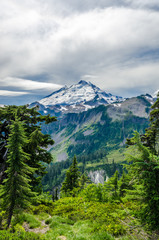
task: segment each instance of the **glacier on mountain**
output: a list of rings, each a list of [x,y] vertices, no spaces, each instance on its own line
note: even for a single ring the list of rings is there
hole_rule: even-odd
[[[123,98],[121,97],[111,95],[113,94],[107,93],[94,85],[90,82],[87,82],[83,80],[82,80],[77,84],[73,85],[69,87],[66,86],[54,92],[50,95],[40,100],[39,103],[45,106],[56,105],[71,105],[81,103],[90,103],[90,101],[95,100],[102,100],[103,102],[103,104],[109,104],[118,101],[123,101]]]
[[[69,87],[65,86],[46,97],[37,102],[31,104],[30,106],[32,107],[36,105],[38,105],[40,109],[41,112],[46,113],[51,113],[56,115],[58,113],[76,113],[86,111],[92,108],[96,107],[100,105],[107,105],[112,103],[121,102],[125,100],[124,98],[117,96],[112,95],[111,93],[107,93],[91,83],[92,82],[87,82],[83,80],[82,80],[76,84],[72,85]]]

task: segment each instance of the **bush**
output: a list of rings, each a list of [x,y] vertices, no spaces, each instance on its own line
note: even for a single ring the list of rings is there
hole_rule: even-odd
[[[13,220],[12,225],[15,226],[18,224],[21,225],[24,223],[22,222],[26,222],[28,223],[30,228],[36,228],[40,226],[41,225],[39,221],[34,217],[36,216],[26,213],[22,213],[24,214],[17,215],[15,219]]]
[[[21,231],[18,230],[17,232],[13,233],[10,232],[6,230],[2,230],[4,231],[0,231],[0,239],[3,240],[42,240],[46,239],[44,237],[32,232],[24,232],[23,230]]]

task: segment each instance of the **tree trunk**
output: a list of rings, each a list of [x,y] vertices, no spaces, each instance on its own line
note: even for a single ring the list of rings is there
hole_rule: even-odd
[[[13,214],[14,205],[14,201],[13,201],[10,206],[9,211],[7,222],[7,226],[6,229],[8,229],[10,225]]]

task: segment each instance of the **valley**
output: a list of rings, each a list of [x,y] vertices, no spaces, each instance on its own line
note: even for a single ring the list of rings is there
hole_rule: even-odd
[[[113,175],[118,168],[122,169],[122,162],[124,162],[125,156],[126,139],[133,136],[134,131],[138,131],[142,135],[149,124],[149,113],[154,100],[151,95],[148,94],[126,99],[117,96],[111,97],[114,95],[105,93],[101,90],[89,82],[81,81],[79,83],[70,87],[63,88],[36,103],[30,104],[33,106],[38,105],[40,114],[46,115],[45,111],[57,117],[57,121],[48,125],[42,125],[42,131],[46,134],[50,134],[55,143],[49,150],[53,157],[53,163],[49,166],[47,166],[48,171],[59,172],[53,178],[52,183],[45,180],[50,178],[46,175],[42,185],[49,186],[48,190],[55,188],[61,184],[64,178],[67,167],[68,168],[70,160],[75,154],[78,160],[80,169],[87,172],[89,176],[90,170],[95,176],[99,171],[104,170],[104,175],[99,175],[99,179],[105,176],[109,177]],[[97,100],[97,95],[102,96],[107,96],[107,101],[103,102]],[[84,108],[88,103],[87,98],[89,95],[89,103],[92,102],[88,109]],[[118,164],[118,167],[111,166],[113,162]],[[72,100],[71,90],[75,96]],[[63,169],[63,165],[68,166]],[[105,164],[107,165],[106,170],[105,169]],[[113,171],[109,170],[111,167]],[[66,100],[64,96],[67,96]],[[61,162],[66,161],[66,163]]]

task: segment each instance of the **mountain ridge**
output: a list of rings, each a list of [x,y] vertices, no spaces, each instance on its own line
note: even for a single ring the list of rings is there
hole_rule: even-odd
[[[112,95],[111,93],[108,93],[102,90],[98,87],[91,83],[83,80],[81,80],[76,84],[72,85],[69,87],[65,86],[38,101],[31,104],[29,105],[32,107],[38,105],[40,110],[43,114],[51,113],[55,115],[60,115],[57,113],[61,113],[76,112],[88,111],[86,110],[96,107],[100,105],[107,105],[116,102],[121,102],[125,100],[125,99],[119,96]]]
[[[101,105],[112,105],[116,107],[120,107],[124,105],[127,105],[127,101],[132,102],[127,100],[134,99],[139,97],[143,97],[152,105],[156,99],[156,95],[155,94],[153,98],[150,94],[143,94],[139,96],[130,98],[125,98],[118,96],[112,95],[112,94],[102,90],[101,89],[90,82],[84,81],[86,80],[82,80],[75,84],[74,84],[68,87],[66,85],[58,90],[57,90],[45,97],[38,101],[32,103],[28,106],[33,107],[38,106],[39,108],[39,112],[44,115],[46,114],[50,114],[55,116],[59,118],[68,113],[79,113],[97,107]],[[126,101],[126,104],[123,103]]]

